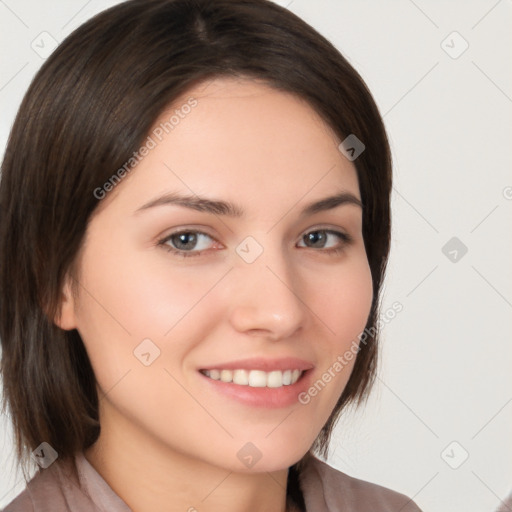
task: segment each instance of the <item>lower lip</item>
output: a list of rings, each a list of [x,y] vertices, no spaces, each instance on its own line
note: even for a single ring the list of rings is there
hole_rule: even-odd
[[[309,383],[311,379],[312,370],[305,370],[296,383],[289,385],[284,385],[278,388],[258,387],[253,387],[246,385],[240,385],[212,379],[203,374],[198,372],[201,377],[207,382],[204,382],[217,392],[221,393],[243,404],[255,407],[259,407],[272,409],[288,407],[295,404],[299,403],[298,396],[309,388]]]

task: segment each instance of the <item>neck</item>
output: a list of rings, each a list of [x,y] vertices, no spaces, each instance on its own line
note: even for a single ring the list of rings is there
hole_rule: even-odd
[[[102,419],[101,432],[97,442],[85,451],[85,457],[113,490],[128,506],[134,512],[153,512],[157,511],[176,512],[215,512],[219,510],[226,512],[297,512],[296,508],[287,508],[286,495],[288,468],[276,472],[238,473],[161,445],[155,439],[149,439],[132,425],[116,418],[114,430],[106,417]]]

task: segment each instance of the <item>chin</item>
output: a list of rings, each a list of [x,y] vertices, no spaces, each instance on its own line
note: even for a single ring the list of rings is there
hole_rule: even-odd
[[[235,460],[230,469],[237,472],[248,473],[275,472],[285,470],[299,461],[308,451],[310,446],[304,446],[298,447],[296,443],[291,447],[289,442],[287,447],[282,441],[276,446],[263,440],[259,444],[257,441],[253,443],[249,441],[243,444],[237,451]]]

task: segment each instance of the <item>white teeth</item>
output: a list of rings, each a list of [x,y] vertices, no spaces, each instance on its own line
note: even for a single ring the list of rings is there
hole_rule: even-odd
[[[251,387],[266,387],[267,385],[267,376],[266,372],[257,370],[253,370],[249,372],[249,384],[247,384]]]
[[[271,371],[273,372],[269,372],[267,379],[267,386],[272,388],[276,388],[284,386],[283,385],[283,373],[280,371]]]
[[[209,375],[212,379],[219,380],[220,378],[220,371],[216,369],[214,369],[209,371]]]
[[[243,370],[235,370],[233,373],[233,383],[240,385],[248,385],[249,383],[249,372],[245,370],[241,369]]]
[[[220,375],[220,380],[224,382],[232,382],[233,378],[233,372],[230,370],[221,370]]]
[[[202,373],[214,380],[219,380],[223,382],[241,385],[247,385],[251,387],[262,387],[277,388],[293,384],[299,379],[303,372],[297,369],[291,370],[266,372],[259,370],[247,370],[243,369],[229,370],[214,369],[201,371]]]

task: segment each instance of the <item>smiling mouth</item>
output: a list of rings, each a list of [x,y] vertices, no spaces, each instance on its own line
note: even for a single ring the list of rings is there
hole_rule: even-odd
[[[200,370],[201,373],[211,379],[234,384],[258,388],[278,388],[295,384],[305,372],[298,369],[291,369],[282,371],[278,370],[267,372],[259,370],[252,370],[238,369],[234,370],[220,369],[211,369],[209,370]]]

